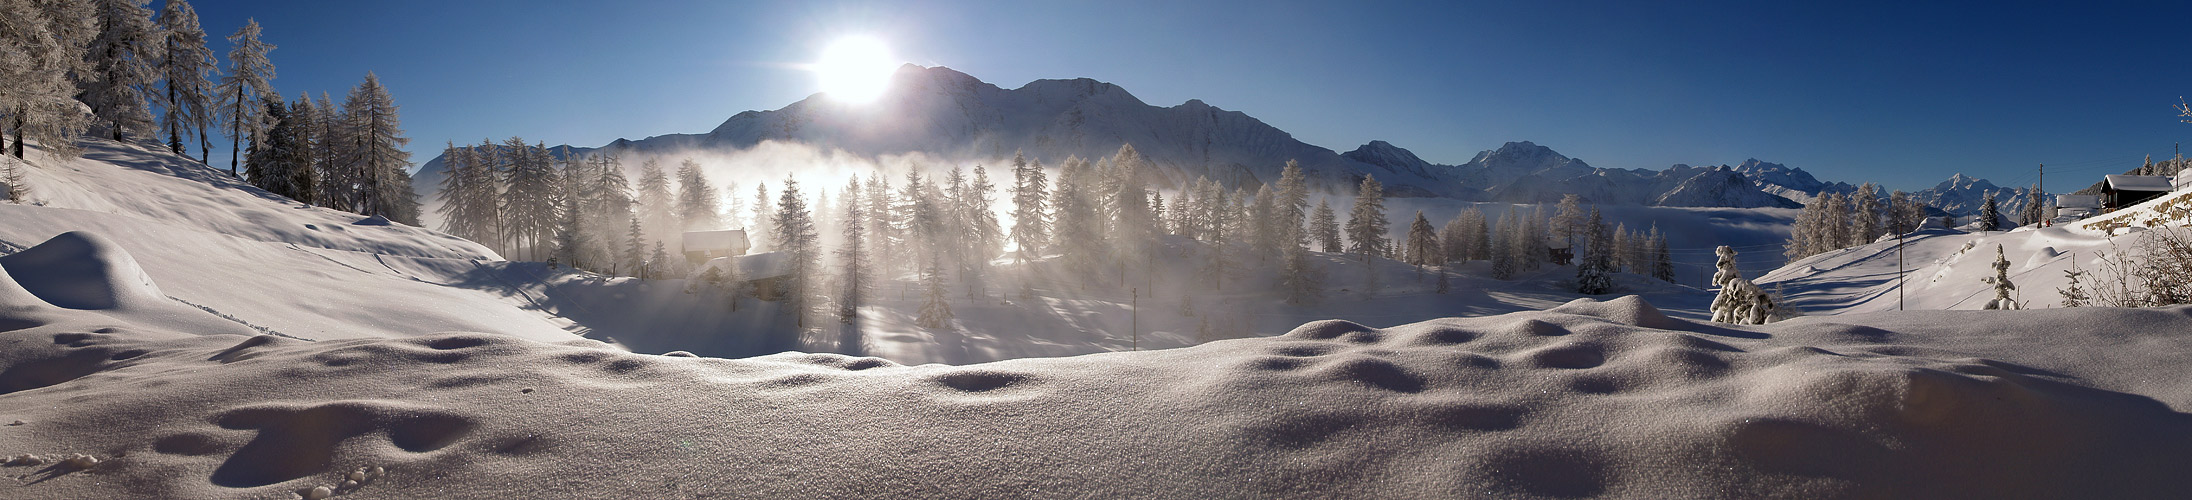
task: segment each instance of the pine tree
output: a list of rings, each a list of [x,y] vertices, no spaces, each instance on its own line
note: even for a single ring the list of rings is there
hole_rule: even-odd
[[[1336,220],[1336,214],[1325,199],[1321,198],[1310,223],[1310,230],[1318,244],[1320,252],[1335,253],[1343,251],[1340,228]]]
[[[13,138],[13,142],[5,145],[6,154],[24,160],[27,140],[38,140],[50,155],[62,158],[73,158],[80,152],[75,142],[89,124],[91,117],[82,111],[76,98],[79,81],[96,78],[85,52],[98,29],[92,3],[71,1],[16,1],[0,1],[0,59],[0,103],[0,131]]]
[[[201,164],[209,159],[208,143],[202,138],[212,122],[212,83],[209,75],[218,67],[218,62],[206,45],[206,36],[192,7],[184,0],[166,0],[158,20],[161,44],[158,72],[163,83],[162,124],[168,134],[170,151],[187,157],[184,137],[197,137],[201,139]]]
[[[79,99],[90,106],[97,121],[108,128],[114,141],[122,141],[132,135],[145,136],[154,134],[154,121],[147,104],[147,91],[159,78],[157,63],[162,50],[160,36],[152,21],[152,12],[143,5],[148,0],[94,0],[99,30],[85,54],[98,78],[83,81]],[[259,105],[259,99],[255,97],[249,105]]]
[[[1980,231],[2000,231],[2000,215],[1997,205],[1994,191],[1986,191],[1984,196],[1978,219]]]
[[[344,127],[349,130],[358,147],[343,162],[351,165],[350,169],[362,175],[362,203],[359,213],[366,215],[382,215],[393,221],[416,225],[418,204],[410,186],[409,153],[400,149],[410,141],[402,135],[398,110],[391,96],[374,73],[368,72],[364,81],[350,92],[343,105]]]
[[[863,203],[859,200],[860,187],[859,178],[855,175],[846,188],[841,220],[842,242],[837,254],[838,263],[843,268],[840,280],[844,288],[837,302],[839,307],[838,315],[841,322],[850,325],[857,323],[859,307],[864,303],[866,291],[872,288],[872,271],[867,267],[868,253],[866,242],[867,231],[865,226],[866,216]]]
[[[263,109],[253,106],[262,96],[275,93],[268,82],[275,78],[274,68],[267,56],[276,46],[259,41],[261,29],[254,19],[247,19],[247,24],[228,37],[234,48],[227,55],[231,66],[217,88],[227,134],[232,138],[231,174],[235,176],[241,153],[241,144],[247,140],[255,141],[259,134],[264,132]]]
[[[718,214],[719,210],[718,201],[719,194],[714,186],[710,184],[699,163],[691,159],[684,159],[676,173],[679,187],[675,199],[675,209],[682,223],[681,231],[701,231],[722,229]],[[760,199],[766,200],[765,186]]]
[[[1443,266],[1445,262],[1445,253],[1435,230],[1420,209],[1411,225],[1406,244],[1407,250],[1407,262],[1414,266],[1420,274],[1425,266]]]
[[[1385,235],[1388,224],[1384,213],[1382,184],[1378,183],[1373,176],[1366,175],[1360,185],[1347,228],[1347,234],[1350,244],[1349,252],[1360,254],[1366,264],[1371,261],[1370,257],[1385,253]]]
[[[2064,271],[2067,282],[2066,286],[2057,290],[2060,296],[2063,307],[2084,307],[2090,305],[2092,298],[2081,284],[2088,272],[2077,269],[2076,259],[2071,259],[2070,269]]]
[[[819,246],[817,230],[811,218],[811,214],[799,192],[796,182],[788,176],[778,201],[778,209],[773,217],[774,227],[772,238],[778,251],[789,253],[789,266],[784,289],[789,305],[787,309],[797,316],[797,325],[806,327],[805,319],[811,307],[812,294],[809,287],[819,263]]]
[[[1038,256],[1041,248],[1048,239],[1045,198],[1048,190],[1048,180],[1039,160],[1030,164],[1023,155],[1016,153],[1013,162],[1014,184],[1012,196],[1015,208],[1013,213],[1014,225],[1010,236],[1016,248],[1015,259],[1022,264]]]

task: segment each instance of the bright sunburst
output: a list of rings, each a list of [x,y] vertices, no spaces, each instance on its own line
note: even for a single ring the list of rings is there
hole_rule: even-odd
[[[885,91],[896,65],[887,46],[880,39],[866,36],[848,36],[834,41],[823,50],[819,59],[811,66],[824,93],[841,102],[864,103],[872,101]]]

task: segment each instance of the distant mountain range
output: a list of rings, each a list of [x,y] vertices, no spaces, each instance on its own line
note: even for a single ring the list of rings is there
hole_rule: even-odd
[[[1510,142],[1459,165],[1434,164],[1386,141],[1373,141],[1344,153],[1309,144],[1242,112],[1225,110],[1194,99],[1168,108],[1146,104],[1119,86],[1090,79],[1036,80],[1016,89],[1004,89],[951,69],[906,65],[897,70],[890,92],[864,107],[843,105],[816,95],[777,110],[739,112],[708,133],[661,135],[638,140],[619,139],[598,148],[573,147],[573,153],[611,152],[628,157],[661,156],[673,164],[679,155],[737,152],[771,141],[803,144],[867,158],[914,154],[944,161],[998,165],[1018,151],[1054,167],[1070,156],[1092,159],[1108,156],[1128,142],[1155,165],[1158,187],[1178,187],[1201,177],[1248,188],[1275,181],[1287,160],[1299,161],[1317,187],[1329,193],[1346,194],[1366,175],[1375,175],[1395,197],[1444,197],[1474,201],[1549,203],[1573,193],[1594,204],[1705,207],[1796,207],[1823,192],[1854,192],[1851,184],[1822,182],[1800,169],[1753,159],[1736,166],[1674,165],[1664,170],[1599,168],[1528,141]],[[424,165],[413,183],[428,204],[436,204],[443,159],[438,156]],[[1933,199],[1961,203],[1951,186]]]

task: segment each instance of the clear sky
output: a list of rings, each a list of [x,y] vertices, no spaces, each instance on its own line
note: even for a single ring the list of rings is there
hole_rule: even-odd
[[[1959,172],[2009,185],[2029,184],[2037,164],[2048,163],[2051,191],[2090,184],[2102,173],[2134,167],[2143,155],[2167,157],[2192,131],[2170,108],[2192,91],[2192,2],[1963,3],[1554,1],[1377,3],[1058,1],[970,2],[580,2],[524,1],[225,2],[194,2],[211,38],[223,38],[253,16],[263,25],[285,96],[327,91],[337,100],[368,71],[376,72],[401,105],[415,163],[429,160],[447,142],[516,137],[594,147],[618,138],[706,132],[739,111],[781,108],[818,90],[815,80],[798,66],[842,34],[876,35],[908,63],[948,66],[1009,89],[1036,79],[1088,77],[1121,85],[1148,103],[1168,107],[1192,98],[1249,114],[1313,144],[1344,152],[1373,139],[1387,140],[1436,163],[1456,164],[1507,141],[1530,140],[1601,167],[1660,169],[1672,164],[1733,164],[1752,157],[1803,168],[1826,180],[1881,182],[1892,188],[1919,190]]]

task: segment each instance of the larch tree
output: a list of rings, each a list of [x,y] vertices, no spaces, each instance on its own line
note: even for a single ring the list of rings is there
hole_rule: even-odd
[[[1443,253],[1442,259],[1446,262],[1455,263],[1469,261],[1469,247],[1473,244],[1468,240],[1476,235],[1469,232],[1465,214],[1458,214],[1439,228],[1438,235],[1441,249]]]
[[[1880,199],[1877,187],[1872,183],[1868,182],[1861,185],[1853,196],[1854,215],[1850,228],[1856,237],[1852,245],[1860,245],[1868,243],[1886,233],[1883,222],[1886,210]]]
[[[957,209],[966,235],[967,256],[962,280],[966,285],[969,298],[975,298],[986,294],[986,278],[990,261],[1002,251],[1003,240],[1005,235],[993,207],[994,200],[991,196],[995,188],[983,167],[976,165],[972,179],[960,196]]]
[[[1336,253],[1344,251],[1340,227],[1336,219],[1336,214],[1329,204],[1327,199],[1320,199],[1319,203],[1312,216],[1309,229],[1314,239],[1318,243],[1319,251],[1330,253]]]
[[[1653,265],[1651,272],[1652,277],[1670,283],[1674,283],[1676,279],[1674,266],[1667,238],[1657,227],[1655,223],[1650,229],[1648,240],[1652,248],[1651,252]]]
[[[93,0],[99,30],[85,54],[98,78],[83,80],[79,99],[90,107],[98,124],[107,127],[114,141],[122,141],[131,136],[149,136],[155,133],[154,120],[147,102],[147,93],[160,77],[157,66],[162,49],[157,28],[153,24],[151,11],[143,6],[147,0]],[[262,96],[255,96],[247,106],[259,106]]]
[[[2023,205],[2020,209],[2019,221],[2020,225],[2038,225],[2045,219],[2043,204],[2038,184],[2034,183],[2026,192]]]
[[[166,0],[158,20],[161,44],[158,71],[162,84],[162,125],[168,135],[171,152],[187,156],[185,137],[198,138],[201,148],[201,164],[209,160],[209,141],[204,136],[212,121],[213,104],[211,75],[217,68],[218,62],[206,45],[206,35],[192,7],[186,0]]]
[[[511,250],[524,249],[528,257],[538,259],[558,219],[560,182],[547,155],[536,152],[519,137],[511,137],[503,143],[501,153],[507,166],[508,187],[502,194],[501,212],[505,215],[503,237],[509,240]]]
[[[1040,256],[1041,249],[1048,240],[1049,230],[1047,218],[1046,196],[1048,189],[1048,181],[1039,159],[1031,164],[1022,154],[1016,153],[1013,162],[1014,183],[1012,196],[1014,207],[1011,237],[1015,247],[1015,259],[1022,264]]]
[[[1274,211],[1277,218],[1275,223],[1281,232],[1281,240],[1286,244],[1296,246],[1306,246],[1307,240],[1304,236],[1304,225],[1309,215],[1310,208],[1308,204],[1309,190],[1306,174],[1297,161],[1289,159],[1283,167],[1275,194]]]
[[[1419,209],[1410,227],[1406,242],[1406,255],[1408,263],[1414,266],[1420,274],[1425,266],[1444,266],[1446,256],[1436,230]]]
[[[679,186],[675,199],[675,209],[682,223],[681,231],[715,230],[722,229],[719,218],[718,191],[707,179],[701,165],[692,159],[686,159],[681,162],[676,174]],[[765,187],[761,199],[766,200]]]
[[[397,105],[374,73],[368,72],[363,82],[351,90],[343,105],[344,127],[351,131],[356,147],[343,162],[362,175],[362,205],[359,213],[366,215],[380,215],[405,224],[417,224],[418,203],[411,188],[408,170],[410,154],[402,149],[410,140],[402,135]]]
[[[248,140],[254,141],[266,126],[260,113],[264,110],[252,105],[264,95],[275,93],[269,83],[275,78],[275,70],[267,54],[277,47],[259,40],[261,29],[254,19],[247,19],[247,24],[228,37],[233,47],[227,56],[230,66],[217,89],[225,131],[232,140],[231,174],[236,175],[242,144]]]
[[[638,212],[642,227],[651,241],[664,241],[676,237],[681,240],[682,225],[675,207],[675,194],[672,189],[670,179],[657,160],[650,158],[642,162],[637,192]],[[758,231],[748,230],[749,237]]]
[[[1350,244],[1349,252],[1359,254],[1367,265],[1373,256],[1385,254],[1385,236],[1389,223],[1384,213],[1382,185],[1370,175],[1365,175],[1359,186],[1346,231]]]
[[[944,281],[941,257],[932,254],[920,274],[923,291],[924,302],[918,312],[916,324],[922,327],[932,329],[943,328],[954,316],[946,298],[948,294]]]
[[[805,327],[814,294],[810,287],[819,266],[820,254],[818,232],[806,203],[800,194],[796,181],[788,177],[779,197],[775,215],[773,237],[777,250],[788,253],[788,273],[784,279],[787,310],[796,315],[798,326]]]
[[[1492,249],[1491,258],[1493,279],[1508,280],[1516,276],[1520,269],[1521,252],[1520,217],[1511,206],[1507,213],[1498,219],[1496,231],[1491,239]]]
[[[863,192],[858,176],[854,176],[844,191],[843,210],[841,220],[842,241],[836,256],[839,265],[842,269],[840,279],[843,288],[837,300],[839,320],[844,324],[857,325],[859,307],[863,304],[868,290],[872,288],[872,270],[867,264],[869,257],[866,241],[867,236],[865,208],[858,195]],[[847,342],[842,338],[840,344],[841,351]],[[857,346],[858,338],[852,338],[852,343]],[[852,332],[858,332],[856,327]]]
[[[1551,220],[1551,232],[1560,241],[1568,244],[1570,248],[1577,248],[1579,243],[1584,243],[1578,239],[1585,233],[1586,216],[1579,194],[1565,194],[1557,206],[1557,213]]]
[[[625,235],[622,257],[626,271],[625,275],[647,279],[651,278],[646,271],[648,263],[647,259],[645,231],[640,215],[636,213],[630,217],[628,228]]]
[[[71,1],[0,0],[0,49],[0,91],[0,131],[13,142],[5,144],[5,153],[19,159],[25,159],[26,141],[37,140],[50,155],[71,159],[80,152],[75,142],[91,122],[91,117],[76,98],[79,81],[96,78],[85,52],[98,29],[92,3]]]

